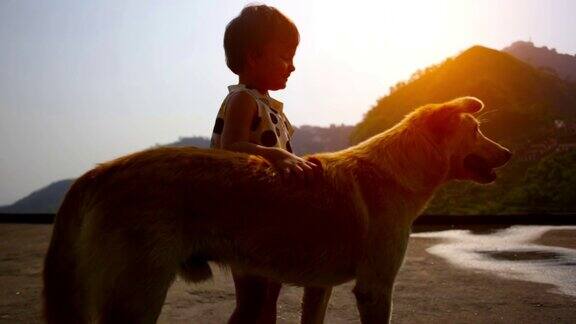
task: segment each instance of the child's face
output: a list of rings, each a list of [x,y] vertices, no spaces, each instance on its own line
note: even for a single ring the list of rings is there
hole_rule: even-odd
[[[295,69],[293,62],[293,58],[295,54],[296,46],[290,45],[277,41],[272,41],[264,46],[260,55],[253,56],[250,60],[254,78],[260,88],[267,90],[276,90],[286,88],[286,83],[290,75]]]

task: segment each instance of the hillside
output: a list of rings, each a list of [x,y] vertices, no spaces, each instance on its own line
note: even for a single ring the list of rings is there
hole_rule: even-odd
[[[571,185],[567,181],[576,175],[576,159],[573,153],[576,149],[576,86],[552,73],[534,67],[506,53],[479,46],[475,46],[440,64],[415,73],[409,81],[399,83],[368,112],[351,135],[351,141],[355,143],[391,127],[410,111],[426,103],[441,102],[460,96],[476,96],[485,102],[486,106],[482,128],[484,133],[512,149],[515,155],[507,167],[502,170],[499,180],[494,185],[482,186],[466,182],[455,182],[445,186],[431,203],[427,212],[446,214],[515,213],[551,211],[556,212],[576,211],[576,204],[566,201],[576,201],[572,190],[556,190],[552,199],[549,191],[537,190],[547,179],[563,188]],[[559,165],[552,174],[546,175],[542,165]],[[554,161],[570,162],[560,164]]]
[[[576,114],[576,86],[549,73],[537,69],[503,52],[479,46],[475,46],[452,58],[417,73],[407,82],[402,82],[392,89],[390,94],[380,99],[375,106],[368,112],[352,134],[351,141],[355,143],[384,130],[399,122],[402,117],[415,108],[426,103],[441,102],[460,96],[472,95],[482,99],[486,104],[489,120],[483,127],[485,133],[514,147],[521,145],[534,138],[538,138],[556,119],[573,120]]]
[[[518,41],[501,50],[504,52],[508,53],[521,60],[535,67],[549,71],[568,81],[576,82],[576,55],[574,55],[559,53],[553,48],[549,48],[545,46],[541,47],[536,47],[532,42]]]

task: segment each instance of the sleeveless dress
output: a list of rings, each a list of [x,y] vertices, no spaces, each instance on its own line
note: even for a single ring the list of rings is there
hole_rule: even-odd
[[[251,95],[255,100],[257,104],[257,110],[254,115],[251,122],[250,129],[249,142],[269,147],[277,147],[288,151],[292,153],[292,148],[290,142],[294,129],[283,112],[283,104],[266,94],[262,94],[257,90],[247,88],[242,84],[228,86],[229,93],[223,101],[217,115],[211,139],[211,148],[221,148],[221,137],[224,126],[228,122],[226,113],[228,101],[232,94],[238,91],[244,91]]]

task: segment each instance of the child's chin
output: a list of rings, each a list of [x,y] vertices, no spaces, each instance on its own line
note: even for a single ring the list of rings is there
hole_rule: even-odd
[[[278,83],[274,89],[274,90],[278,90],[286,88],[286,81]]]

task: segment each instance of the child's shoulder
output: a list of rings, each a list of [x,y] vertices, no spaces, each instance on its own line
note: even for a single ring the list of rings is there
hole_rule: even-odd
[[[228,94],[226,106],[227,106],[227,109],[239,110],[254,112],[257,108],[257,102],[255,97],[247,91],[236,91]]]

